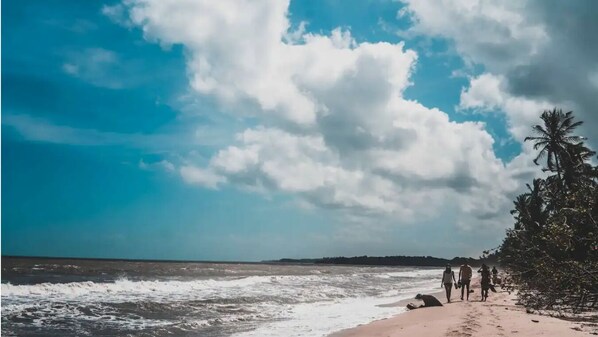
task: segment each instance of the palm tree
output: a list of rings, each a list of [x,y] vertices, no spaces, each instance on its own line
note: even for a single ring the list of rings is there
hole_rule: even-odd
[[[534,232],[544,226],[546,222],[547,213],[544,206],[543,192],[544,188],[543,179],[534,179],[532,185],[526,184],[529,192],[517,196],[514,202],[514,208],[511,212],[515,217],[516,220],[515,229],[523,229]]]
[[[528,201],[528,206],[531,222],[537,227],[541,227],[545,225],[546,221],[546,214],[544,206],[545,201],[543,196],[545,188],[544,183],[542,179],[534,179],[531,187],[528,183],[526,185],[529,191],[527,194],[529,196]]]
[[[519,230],[523,228],[529,217],[528,208],[529,200],[528,202],[529,197],[527,193],[523,194],[517,196],[515,200],[513,201],[514,205],[514,209],[510,213],[515,216],[516,221],[515,226],[515,230]]]
[[[535,150],[541,150],[533,162],[538,165],[538,161],[546,156],[546,163],[547,169],[557,173],[559,183],[562,183],[562,166],[563,162],[572,162],[572,157],[571,149],[577,148],[584,139],[583,137],[572,135],[572,132],[584,122],[580,121],[574,122],[574,118],[571,111],[563,113],[561,109],[557,110],[556,108],[551,111],[546,110],[540,115],[544,125],[535,125],[532,129],[537,136],[526,137],[524,141],[533,141]]]
[[[564,183],[567,187],[571,187],[575,183],[584,182],[588,183],[597,177],[593,171],[593,167],[589,163],[590,159],[596,155],[596,152],[584,146],[583,142],[568,147],[567,151],[568,156],[564,157],[562,162],[563,172],[563,179]]]

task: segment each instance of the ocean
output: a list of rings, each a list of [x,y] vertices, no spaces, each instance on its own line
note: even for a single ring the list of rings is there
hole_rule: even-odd
[[[146,262],[130,261],[15,258],[2,257],[1,332],[3,336],[241,336],[325,336],[332,332],[392,316],[403,311],[402,307],[387,305],[413,296],[417,293],[437,290],[442,268],[307,265],[236,263]]]

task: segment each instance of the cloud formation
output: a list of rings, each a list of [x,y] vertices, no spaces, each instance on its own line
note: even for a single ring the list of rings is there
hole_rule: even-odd
[[[469,65],[483,65],[487,74],[472,78],[468,95],[463,96],[462,107],[471,106],[472,91],[480,89],[483,81],[500,81],[500,96],[507,97],[501,103],[491,99],[486,102],[478,101],[475,107],[480,108],[483,102],[485,109],[497,107],[505,111],[515,137],[520,139],[522,127],[529,129],[530,109],[535,108],[538,114],[544,109],[548,109],[558,105],[568,110],[575,110],[578,117],[586,122],[585,132],[598,129],[598,115],[594,112],[598,102],[598,41],[595,34],[598,29],[598,21],[595,17],[598,10],[598,1],[574,1],[570,2],[537,0],[498,2],[482,0],[444,0],[440,1],[402,0],[406,6],[399,14],[410,17],[414,24],[407,33],[448,39],[454,43],[455,50]]]
[[[178,170],[185,181],[213,188],[227,184],[260,191],[279,191],[293,194],[313,206],[338,210],[354,218],[381,216],[396,222],[415,222],[437,218],[447,213],[454,214],[461,228],[488,227],[503,229],[512,194],[519,188],[518,180],[528,175],[525,161],[518,157],[506,165],[494,155],[492,138],[481,122],[452,122],[446,113],[403,97],[404,90],[412,84],[410,79],[417,60],[416,52],[406,49],[403,44],[356,42],[348,30],[337,28],[328,35],[305,33],[304,26],[293,30],[288,21],[288,1],[200,1],[139,0],[128,2],[131,23],[143,29],[145,38],[163,45],[181,44],[186,48],[190,86],[200,94],[216,97],[223,106],[242,115],[256,116],[259,125],[238,133],[234,143],[217,151],[205,166],[185,165]],[[501,84],[493,83],[493,92],[483,95],[475,87],[464,93],[463,107],[477,106],[489,99],[505,100]],[[536,29],[520,28],[522,37],[541,35]]]
[[[459,109],[469,109],[481,112],[501,111],[507,116],[508,128],[514,139],[521,143],[524,142],[525,137],[530,134],[530,126],[536,124],[540,113],[544,110],[548,109],[557,105],[556,103],[541,99],[534,99],[512,94],[508,91],[506,80],[503,76],[499,76],[488,73],[484,73],[478,76],[470,78],[470,84],[468,88],[464,88],[461,93]]]

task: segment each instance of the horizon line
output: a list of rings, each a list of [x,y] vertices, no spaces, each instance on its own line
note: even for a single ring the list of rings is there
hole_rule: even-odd
[[[228,260],[206,260],[180,259],[154,259],[132,258],[118,258],[96,257],[80,257],[58,256],[39,256],[17,255],[7,255],[1,254],[0,258],[33,259],[44,259],[48,260],[52,259],[63,260],[92,260],[111,261],[116,262],[120,261],[125,262],[137,262],[160,263],[210,263],[233,264],[256,264],[279,263],[283,260],[291,260],[295,261],[306,260],[315,260],[329,258],[353,258],[366,256],[367,257],[410,257],[431,258],[449,260],[463,258],[468,259],[481,260],[481,257],[476,258],[472,257],[461,257],[457,256],[450,258],[439,257],[428,255],[397,255],[375,256],[366,255],[344,256],[334,256],[311,258],[290,258],[286,257],[282,258],[267,260],[254,261]]]

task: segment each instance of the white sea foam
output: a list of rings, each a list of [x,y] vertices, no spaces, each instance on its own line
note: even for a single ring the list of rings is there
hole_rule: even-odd
[[[220,280],[212,279],[189,281],[133,281],[126,279],[122,279],[109,283],[83,282],[61,283],[44,283],[32,285],[22,285],[2,284],[1,293],[2,299],[41,300],[55,299],[68,301],[87,300],[94,297],[101,296],[103,301],[124,301],[128,299],[137,299],[147,297],[155,297],[188,294],[195,294],[199,300],[203,295],[207,296],[233,288],[249,288],[255,284],[271,282],[269,277],[254,276],[236,279]],[[111,297],[105,298],[105,294]]]
[[[428,280],[425,285],[402,292],[397,295],[397,291],[387,293],[393,297],[366,297],[338,299],[330,302],[302,303],[290,307],[286,314],[285,319],[267,323],[253,330],[235,334],[234,337],[283,337],[313,337],[328,336],[330,333],[368,323],[373,321],[391,317],[404,312],[406,308],[387,305],[395,302],[413,297],[416,293],[430,290],[436,282]]]
[[[309,275],[253,276],[241,278],[227,278],[186,281],[170,280],[136,281],[121,279],[114,282],[98,283],[89,281],[85,282],[59,283],[44,283],[32,285],[14,285],[7,283],[1,284],[1,293],[2,299],[17,299],[46,300],[50,299],[73,300],[88,300],[92,297],[110,295],[110,298],[101,298],[105,301],[122,301],[130,298],[137,299],[145,296],[154,297],[178,295],[193,296],[197,299],[207,298],[216,295],[226,296],[230,289],[243,289],[251,294],[262,291],[270,294],[274,288],[280,291],[300,290],[302,289],[312,291],[316,289],[323,294],[334,293],[341,296],[344,290],[343,283],[364,282],[372,277],[387,278],[413,278],[413,283],[425,281],[431,276],[436,274],[436,271],[424,270],[420,271],[395,272],[379,274],[356,274],[357,278],[346,275]],[[400,286],[410,286],[408,280],[404,280]],[[359,277],[365,278],[360,281]]]
[[[208,326],[247,324],[254,329],[239,336],[322,336],[334,331],[390,316],[401,312],[401,308],[382,306],[412,296],[418,292],[434,288],[439,270],[410,268],[381,272],[377,269],[361,268],[356,273],[340,273],[312,272],[306,275],[279,275],[236,277],[223,277],[188,280],[137,280],[121,279],[114,282],[94,282],[46,283],[30,285],[1,284],[2,318],[8,315],[20,319],[32,318],[32,324],[46,327],[62,320],[71,320],[83,324],[96,321],[103,326],[120,326],[125,329],[134,331],[161,327],[192,331]],[[205,317],[193,318],[189,316],[160,319],[153,317],[142,317],[143,312],[118,312],[123,305],[133,305],[137,303],[157,303],[159,308],[182,308],[178,305],[189,306],[194,301],[208,301],[194,310],[207,310],[212,313]]]

